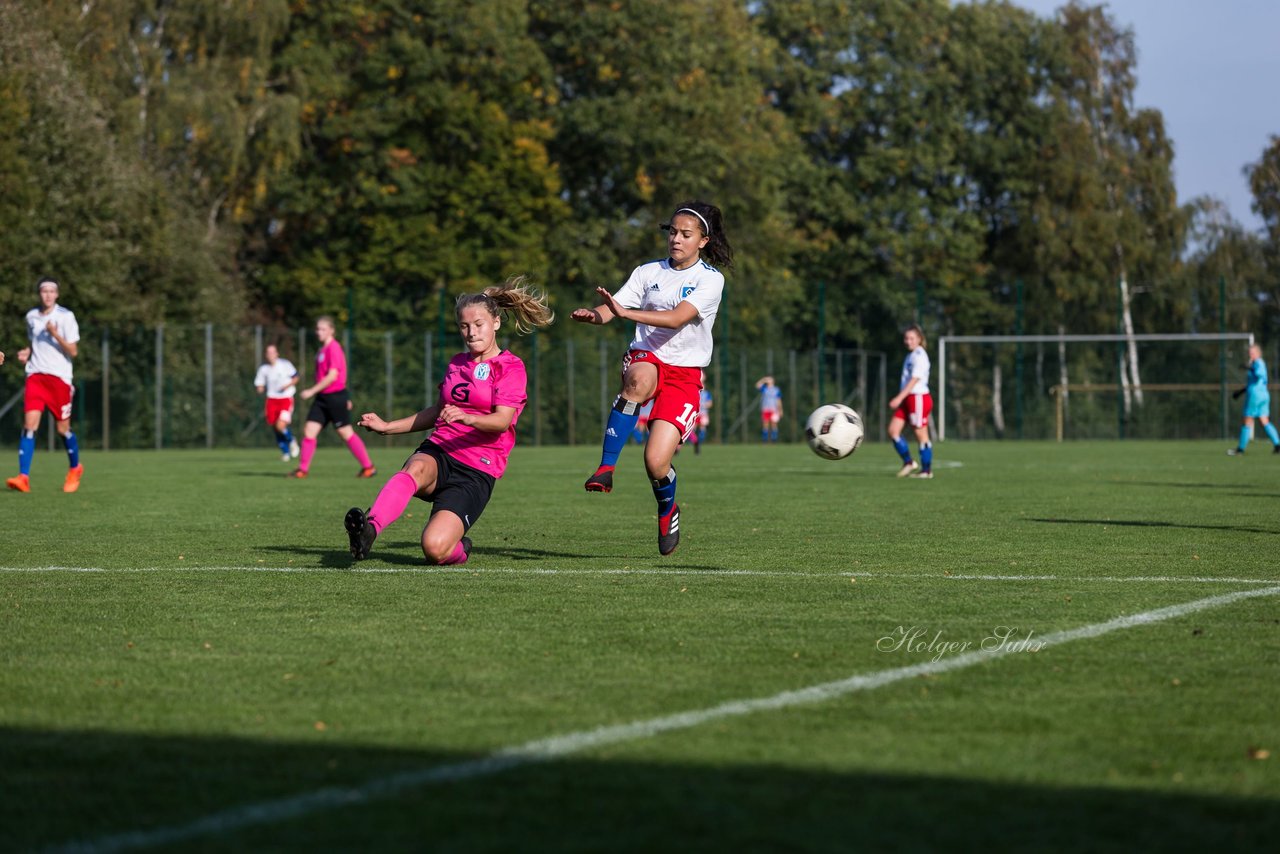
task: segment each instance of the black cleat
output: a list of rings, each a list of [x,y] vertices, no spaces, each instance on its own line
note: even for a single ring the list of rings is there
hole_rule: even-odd
[[[468,536],[463,536],[460,541],[464,551],[464,553],[469,559],[473,546],[472,540]]]
[[[351,556],[358,561],[368,558],[377,534],[372,524],[367,520],[366,513],[357,507],[352,507],[346,514],[344,524],[349,536]]]
[[[1228,456],[1242,456],[1245,454],[1245,450],[1237,447],[1229,449],[1226,452]]]
[[[679,529],[680,514],[678,504],[674,504],[668,516],[664,518],[660,516],[658,520],[658,546],[660,554],[664,556],[671,554],[676,550],[680,540]]]
[[[610,493],[613,487],[613,467],[601,466],[592,476],[588,478],[584,485],[587,492],[599,492]]]
[[[1273,454],[1280,454],[1280,445],[1274,445],[1273,448]]]

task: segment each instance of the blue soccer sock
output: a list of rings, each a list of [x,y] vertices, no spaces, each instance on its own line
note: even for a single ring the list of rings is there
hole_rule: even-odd
[[[1247,447],[1252,436],[1252,428],[1248,426],[1242,426],[1240,431],[1238,447],[1239,450],[1244,451]]]
[[[664,478],[651,481],[652,486],[658,507],[658,514],[660,518],[669,515],[675,503],[676,487],[676,472],[672,467],[669,472]]]
[[[925,472],[931,471],[932,457],[932,446],[930,441],[920,445],[921,468]]]
[[[601,466],[615,467],[622,450],[631,436],[639,417],[641,404],[627,400],[620,395],[615,400],[608,418],[602,445]]]
[[[290,428],[288,426],[281,432],[282,439],[286,446],[286,447],[294,442],[294,437]]]
[[[23,429],[21,433],[19,448],[19,469],[21,474],[25,475],[29,475],[35,448],[35,431]]]
[[[1274,424],[1268,423],[1264,425],[1264,430],[1273,445],[1280,446],[1280,433],[1278,433]]]
[[[288,431],[275,431],[278,446],[284,454],[288,454],[290,451],[290,440],[288,437]]]
[[[74,468],[79,465],[79,459],[78,440],[73,432],[69,432],[62,436],[63,441],[68,457],[70,468]]]
[[[910,464],[912,460],[907,440],[900,436],[893,441],[893,446],[901,458],[904,464]]]

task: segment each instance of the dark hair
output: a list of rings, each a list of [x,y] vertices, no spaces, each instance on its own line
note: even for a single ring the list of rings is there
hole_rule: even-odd
[[[714,266],[730,270],[733,265],[733,252],[724,230],[722,213],[717,206],[698,200],[689,200],[679,204],[667,222],[659,226],[664,230],[669,230],[676,215],[686,212],[693,214],[708,241],[700,251],[700,256]]]
[[[905,336],[906,332],[914,331],[920,337],[920,347],[927,347],[927,341],[923,328],[918,324],[911,324],[902,331]]]
[[[43,276],[37,279],[37,292],[38,294],[44,283],[51,283],[60,291],[60,284],[57,279],[51,276]]]
[[[482,292],[458,296],[455,307],[456,314],[460,314],[464,308],[475,305],[482,305],[496,318],[505,313],[511,316],[512,322],[520,333],[527,333],[534,327],[544,327],[550,325],[554,319],[554,313],[549,307],[546,295],[528,286],[525,276],[512,276],[502,283],[485,288]]]

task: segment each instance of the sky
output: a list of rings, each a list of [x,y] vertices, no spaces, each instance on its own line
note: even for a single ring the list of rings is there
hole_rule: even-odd
[[[1242,169],[1260,159],[1272,135],[1280,135],[1280,0],[1091,0],[1090,5],[1105,5],[1111,18],[1120,26],[1133,29],[1138,56],[1135,107],[1159,109],[1175,148],[1175,178],[1180,204],[1202,194],[1223,200],[1232,216],[1252,232],[1261,229],[1261,220],[1250,210],[1252,196]],[[1013,0],[1017,5],[1049,18],[1066,0]]]

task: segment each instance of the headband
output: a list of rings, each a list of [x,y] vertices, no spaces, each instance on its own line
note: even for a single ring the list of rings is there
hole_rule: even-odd
[[[677,214],[684,212],[687,212],[692,214],[700,220],[704,227],[706,235],[710,236],[711,230],[707,220],[699,213],[697,211],[690,208],[681,208],[676,211]]]

